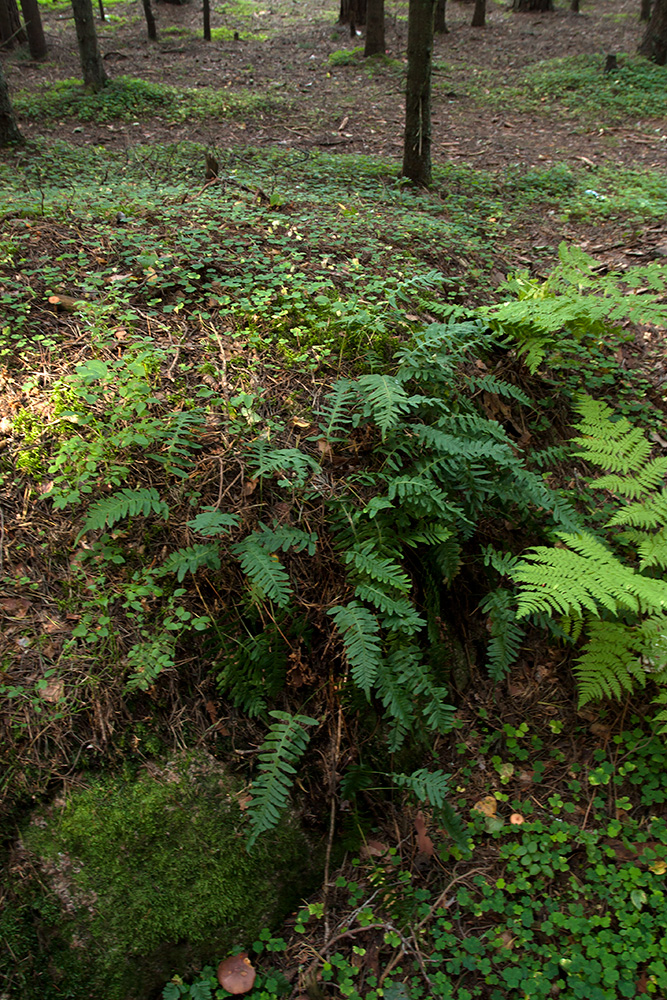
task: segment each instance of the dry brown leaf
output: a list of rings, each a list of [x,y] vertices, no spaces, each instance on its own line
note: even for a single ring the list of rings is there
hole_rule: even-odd
[[[250,496],[255,490],[258,484],[258,479],[249,478],[244,481],[242,488],[242,496]]]
[[[332,462],[333,458],[333,453],[330,445],[324,437],[317,440],[316,445],[322,461]]]
[[[373,857],[381,857],[389,853],[389,846],[377,840],[369,839],[360,849],[360,855],[362,859]]]
[[[424,815],[421,810],[417,812],[414,822],[414,825],[417,836],[417,845],[419,852],[431,857],[434,855],[434,846],[433,842],[426,832],[427,827]]]
[[[4,598],[0,600],[0,612],[9,617],[20,619],[25,618],[33,603],[28,600],[23,598]]]
[[[495,816],[497,811],[497,802],[494,796],[490,795],[481,799],[473,805],[472,810],[480,813],[488,817]]]
[[[50,677],[45,686],[39,690],[40,697],[44,700],[50,703],[55,703],[61,700],[64,696],[64,680],[54,677]]]

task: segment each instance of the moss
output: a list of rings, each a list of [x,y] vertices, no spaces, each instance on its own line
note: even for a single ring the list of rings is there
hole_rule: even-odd
[[[104,996],[106,1000],[140,1000],[151,995],[176,971],[186,975],[206,961],[214,961],[236,944],[250,944],[264,926],[273,926],[297,903],[307,884],[309,853],[304,835],[287,822],[248,851],[234,784],[210,758],[189,758],[136,780],[101,782],[74,794],[67,803],[34,818],[23,834],[23,847],[35,874],[29,900],[23,892],[23,918],[27,908],[31,919],[19,926],[19,902],[15,903],[6,928],[16,940],[31,922],[37,929],[37,944],[43,966],[68,966],[67,980],[52,995],[76,997]],[[35,993],[21,989],[21,998],[50,996],[42,977]],[[50,977],[54,986],[59,978],[55,970]]]

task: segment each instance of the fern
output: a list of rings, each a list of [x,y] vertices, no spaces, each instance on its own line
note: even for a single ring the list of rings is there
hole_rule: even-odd
[[[440,770],[430,772],[426,769],[420,769],[410,774],[393,774],[393,779],[398,786],[407,789],[416,797],[418,801],[431,806],[443,827],[447,831],[458,848],[466,854],[470,853],[470,846],[466,825],[447,799],[450,775],[446,774]]]
[[[159,577],[168,573],[176,573],[178,582],[182,582],[188,572],[194,575],[200,568],[219,569],[221,564],[219,551],[217,544],[199,544],[186,548],[179,549],[168,556],[154,574]]]
[[[187,526],[197,533],[207,537],[227,533],[232,529],[239,526],[239,519],[238,515],[222,513],[213,507],[205,507],[196,517],[187,522]]]
[[[335,384],[332,391],[326,398],[319,425],[323,435],[328,442],[333,443],[340,441],[352,425],[353,417],[353,411],[350,402],[358,400],[357,391],[354,383],[347,379],[340,379]]]
[[[265,741],[259,749],[259,773],[252,785],[252,796],[248,809],[251,831],[247,844],[249,850],[262,833],[275,827],[288,803],[289,794],[297,773],[295,765],[300,761],[306,750],[310,737],[306,727],[317,725],[317,720],[303,715],[292,716],[286,712],[275,710],[268,713],[276,721],[271,725]]]
[[[412,585],[409,577],[402,570],[395,560],[381,556],[372,542],[366,542],[347,550],[344,556],[344,562],[348,565],[352,564],[356,570],[386,586],[392,587],[403,593],[408,593]]]
[[[641,428],[632,426],[626,418],[613,419],[614,415],[613,410],[606,404],[587,396],[582,396],[575,407],[581,418],[578,422],[579,435],[572,440],[578,447],[574,454],[597,466],[610,472],[625,475],[636,473],[645,467],[651,448]]]
[[[592,700],[611,698],[621,699],[622,695],[632,692],[637,685],[645,686],[647,677],[641,667],[640,656],[643,642],[636,629],[622,624],[606,621],[590,621],[588,628],[588,640],[584,651],[577,661],[574,671],[578,686],[578,699],[580,707]]]
[[[370,374],[361,377],[356,384],[365,401],[364,411],[366,415],[371,415],[380,429],[383,441],[386,437],[387,431],[398,424],[403,414],[409,410],[410,404],[406,393],[402,385],[396,378],[386,375]]]
[[[267,549],[256,535],[252,534],[242,541],[231,546],[231,552],[238,557],[243,571],[258,590],[261,596],[265,597],[274,602],[280,607],[286,606],[292,593],[288,574],[276,556]]]
[[[377,618],[366,608],[354,600],[345,605],[330,609],[328,614],[332,616],[339,631],[343,633],[346,656],[349,661],[354,682],[368,697],[382,664],[381,643]]]
[[[133,517],[140,514],[144,516],[154,513],[162,515],[166,521],[169,514],[169,506],[161,500],[157,491],[153,488],[130,489],[125,488],[97,502],[89,508],[86,520],[77,540],[86,532],[110,527],[127,517]]]
[[[506,589],[500,588],[487,595],[481,605],[481,610],[489,616],[490,638],[487,648],[487,669],[492,680],[497,683],[506,675],[519,654],[525,635],[524,630],[518,625],[513,595]]]
[[[277,485],[290,488],[303,487],[311,475],[321,471],[320,465],[309,455],[295,448],[283,448],[277,449],[271,448],[267,436],[260,436],[249,448],[248,464],[253,476],[257,478],[272,475],[278,475]]]

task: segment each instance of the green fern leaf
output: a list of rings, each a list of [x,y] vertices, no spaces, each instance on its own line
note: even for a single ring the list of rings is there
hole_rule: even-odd
[[[182,582],[188,572],[194,576],[200,568],[219,569],[221,564],[220,556],[217,544],[210,543],[206,544],[201,543],[187,548],[183,548],[171,553],[154,573],[155,576],[162,576],[168,573],[176,573],[178,582]]]
[[[411,581],[395,560],[380,556],[372,540],[346,550],[343,558],[345,563],[354,566],[357,571],[385,585],[396,589],[403,593],[408,593],[412,587]]]
[[[483,612],[489,616],[490,638],[487,650],[487,669],[492,680],[497,683],[507,674],[518,657],[525,635],[524,630],[517,624],[514,603],[514,595],[504,588],[500,588],[487,595],[481,606]]]
[[[237,515],[227,514],[219,511],[213,507],[206,507],[194,518],[187,522],[188,527],[199,534],[207,537],[227,533],[233,528],[238,528],[240,519]]]
[[[310,737],[306,727],[317,725],[317,720],[303,715],[292,716],[288,713],[276,710],[268,713],[275,721],[271,726],[258,755],[259,773],[252,785],[252,796],[248,809],[251,833],[247,843],[249,850],[262,833],[276,826],[288,803],[290,790],[294,782],[297,771],[295,766],[305,753]]]
[[[415,770],[412,774],[393,774],[394,782],[400,787],[409,789],[420,802],[431,806],[436,809],[441,809],[444,805],[449,788],[449,782],[451,775],[447,774],[440,770],[430,772],[425,768]]]
[[[258,478],[271,475],[278,475],[277,485],[290,488],[304,486],[311,475],[321,471],[320,465],[309,455],[296,448],[283,448],[277,449],[271,448],[267,436],[260,436],[249,448],[248,465],[254,478]]]
[[[313,556],[316,550],[317,533],[306,532],[299,528],[290,525],[274,522],[274,526],[270,527],[260,524],[254,535],[257,540],[268,552],[273,553],[280,551],[286,552],[291,549],[297,552],[307,551],[309,555]]]
[[[346,654],[351,667],[353,680],[368,697],[380,669],[382,661],[379,627],[376,617],[366,608],[352,600],[345,606],[341,606],[330,609],[328,613],[333,617],[337,628],[343,633]]]
[[[624,695],[633,691],[637,685],[645,686],[647,677],[641,667],[640,656],[643,644],[641,634],[634,628],[618,623],[603,621],[593,621],[589,623],[587,643],[574,668],[578,686],[578,698],[580,707],[592,700],[615,698],[620,700]]]
[[[326,397],[319,425],[323,435],[327,441],[333,443],[343,440],[352,426],[354,409],[351,404],[358,399],[356,387],[352,381],[347,379],[340,379],[334,385],[333,390]]]
[[[616,419],[613,410],[606,404],[587,396],[582,396],[574,407],[581,417],[577,424],[580,435],[572,440],[580,448],[572,453],[611,473],[619,473],[625,476],[638,473],[645,468],[651,449],[642,429],[634,426],[624,417]]]
[[[386,438],[387,431],[398,424],[403,414],[410,409],[408,397],[402,385],[395,377],[377,374],[369,374],[358,379],[357,384],[358,388],[365,400],[365,413],[371,415],[381,431],[382,439]]]
[[[281,607],[286,606],[292,593],[288,574],[276,556],[268,551],[253,533],[242,541],[231,546],[231,550],[239,560],[243,571],[261,594]]]
[[[663,490],[658,494],[647,498],[640,502],[626,504],[617,511],[607,523],[608,527],[620,525],[624,525],[646,529],[661,528],[667,524],[667,490]]]
[[[89,531],[107,528],[127,517],[133,517],[140,514],[144,516],[154,513],[162,515],[166,521],[169,514],[169,506],[161,500],[157,491],[153,488],[130,489],[125,488],[97,502],[89,508],[88,515],[78,538]]]
[[[406,598],[393,596],[372,580],[360,580],[355,587],[355,596],[362,600],[372,604],[384,615],[382,623],[385,628],[411,634],[424,628],[426,624],[425,620],[421,618],[412,605]]]

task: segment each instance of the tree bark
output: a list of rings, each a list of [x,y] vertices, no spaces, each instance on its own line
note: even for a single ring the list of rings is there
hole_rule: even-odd
[[[10,143],[15,143],[22,142],[23,138],[18,128],[12,105],[10,100],[8,88],[1,64],[0,62],[0,147]]]
[[[486,0],[475,0],[475,5],[471,23],[471,27],[485,27],[486,4]]]
[[[638,49],[639,53],[659,65],[667,64],[667,0],[653,0],[652,11],[644,37]]]
[[[355,25],[363,25],[366,23],[367,9],[367,0],[340,0],[339,17],[338,23],[342,24],[349,23]]]
[[[446,25],[446,0],[436,0],[434,27],[435,33],[442,34],[448,33],[448,29]]]
[[[39,9],[37,0],[21,0],[21,6],[28,39],[29,50],[31,58],[35,60],[40,60],[45,58],[47,54],[47,48]]]
[[[142,0],[147,28],[147,35],[150,40],[157,40],[157,32],[155,19],[151,4],[151,0]]]
[[[364,57],[367,57],[379,54],[385,54],[386,49],[385,42],[385,17],[384,0],[367,0],[366,21],[366,33],[365,40]]]
[[[432,179],[431,156],[431,73],[433,42],[435,0],[409,0],[408,27],[408,62],[406,96],[406,116],[402,175],[421,186],[429,187]]]
[[[203,0],[203,36],[205,41],[211,41],[210,12],[210,0]]]
[[[544,12],[553,10],[553,0],[514,0],[512,8],[514,11],[523,12]]]
[[[644,22],[648,22],[650,18],[651,12],[651,0],[641,0],[640,13],[640,21]]]
[[[580,0],[571,0],[570,8],[571,12],[576,13],[580,13]]]
[[[13,48],[15,42],[19,44],[25,44],[27,41],[27,35],[22,25],[16,0],[0,0],[0,43],[8,49]]]
[[[100,53],[93,15],[92,0],[72,0],[72,6],[76,29],[77,39],[84,82],[84,85],[96,93],[104,87],[107,81],[107,76]]]

